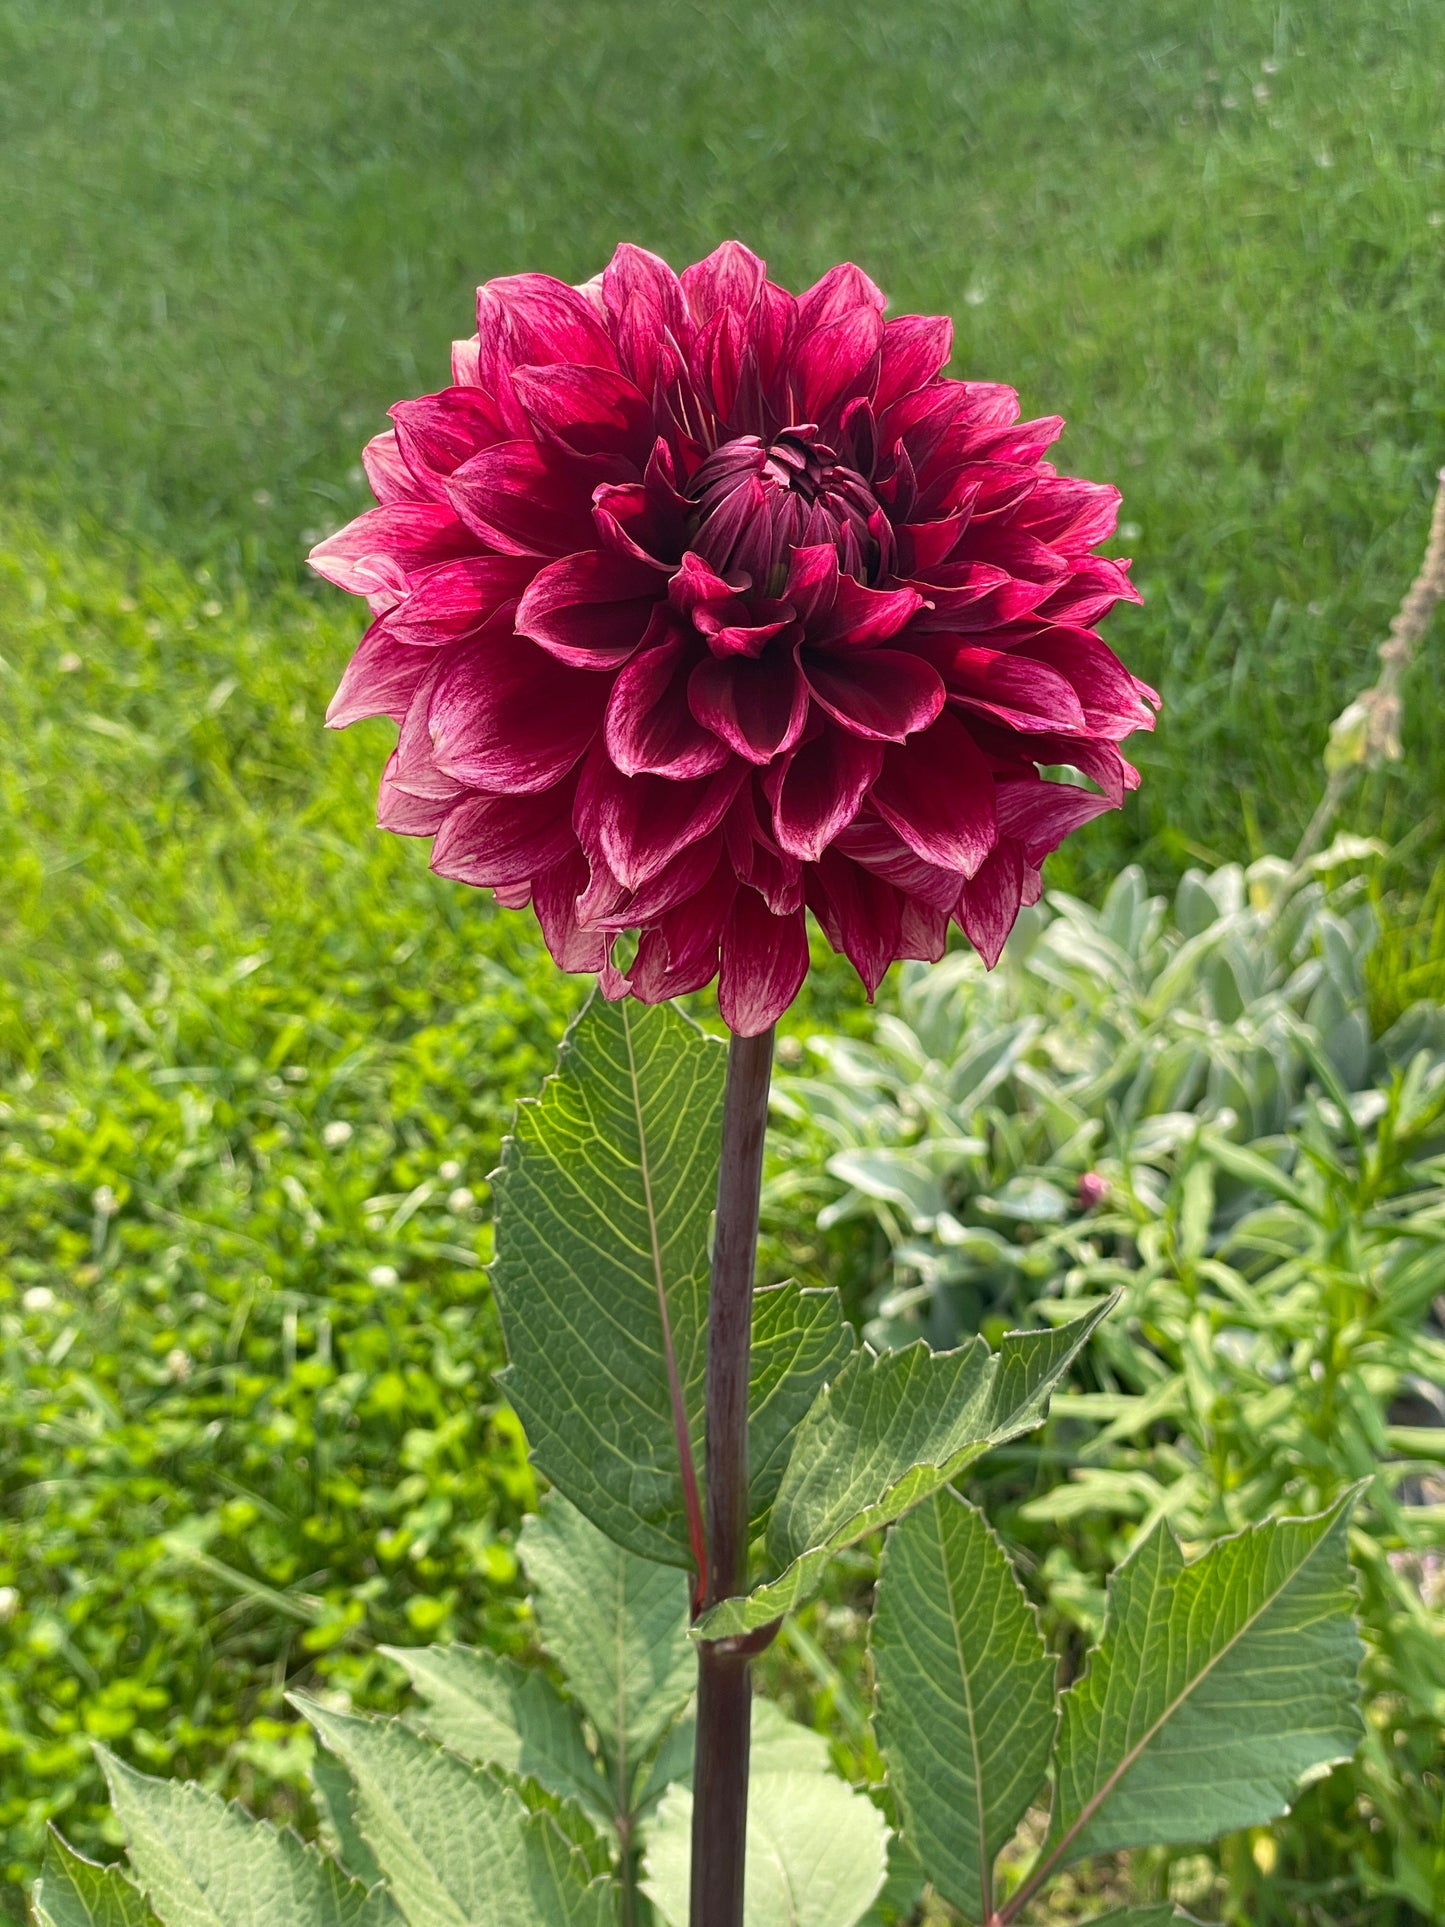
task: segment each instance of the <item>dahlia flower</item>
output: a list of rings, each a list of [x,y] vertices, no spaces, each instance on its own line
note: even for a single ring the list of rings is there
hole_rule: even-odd
[[[944,377],[952,331],[945,317],[885,317],[885,296],[855,265],[839,265],[797,298],[766,278],[764,262],[732,241],[680,275],[641,248],[623,244],[601,276],[579,289],[538,273],[492,280],[478,291],[478,334],[454,347],[451,387],[398,405],[363,457],[378,504],[311,553],[319,574],[368,600],[374,616],[327,713],[333,727],[384,714],[400,727],[379,791],[383,827],[433,839],[432,868],[534,911],[559,966],[600,973],[605,991],[656,1001],[718,981],[722,1016],[737,1034],[761,1033],[795,997],[808,967],[807,908],[872,993],[895,958],[937,959],[953,919],[991,966],[1059,841],[1138,783],[1117,744],[1151,721],[1156,698],[1101,642],[1094,625],[1119,598],[1135,599],[1125,564],[1093,553],[1115,526],[1117,490],[1062,476],[1043,458],[1062,421],[1022,421],[1011,388]],[[622,931],[638,935],[625,975],[612,958]],[[1069,765],[1089,786],[1040,773]]]

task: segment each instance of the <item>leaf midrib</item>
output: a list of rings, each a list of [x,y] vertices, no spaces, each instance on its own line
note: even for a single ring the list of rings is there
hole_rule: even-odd
[[[936,1494],[933,1503],[944,1586],[960,1675],[965,1697],[965,1710],[973,1762],[975,1803],[979,1853],[979,1876],[982,1918],[987,1921],[993,1912],[991,1867],[987,1845],[982,1767],[970,1672],[963,1650],[960,1620],[955,1597],[955,1590],[939,1514],[939,1502]]]
[[[1289,1571],[1279,1585],[1240,1626],[1230,1640],[1219,1649],[1166,1708],[1123,1758],[1060,1838],[1058,1844],[1018,1890],[1000,1918],[1011,1922],[1057,1865],[1071,1844],[1078,1838],[1167,1723],[1307,1567],[1326,1542],[1335,1523],[1334,1519],[1296,1566]]]

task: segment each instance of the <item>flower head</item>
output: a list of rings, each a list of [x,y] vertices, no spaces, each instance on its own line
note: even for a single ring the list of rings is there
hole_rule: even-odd
[[[1152,720],[1153,697],[1094,633],[1099,617],[1132,591],[1125,564],[1092,553],[1115,526],[1117,490],[1061,476],[1043,457],[1062,422],[1022,422],[1012,389],[943,377],[952,337],[946,318],[884,316],[885,297],[858,268],[843,264],[796,298],[735,242],[682,273],[625,244],[602,275],[579,290],[537,273],[491,281],[478,292],[478,335],[454,347],[452,387],[399,405],[364,457],[378,505],[316,548],[312,566],[370,603],[374,616],[327,714],[332,726],[386,714],[401,730],[380,786],[381,825],[434,839],[433,869],[533,909],[561,967],[601,973],[605,990],[656,1001],[718,980],[723,1018],[745,1035],[765,1029],[795,996],[808,966],[805,908],[873,991],[896,957],[938,958],[954,919],[991,965],[1059,840],[1138,783],[1116,745]],[[616,935],[639,933],[625,978],[611,961]],[[1039,766],[1069,765],[1092,785],[1046,780]]]

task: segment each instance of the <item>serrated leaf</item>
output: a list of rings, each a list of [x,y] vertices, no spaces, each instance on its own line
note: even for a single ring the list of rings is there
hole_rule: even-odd
[[[139,1774],[97,1746],[137,1880],[165,1927],[396,1927],[395,1909],[383,1893],[373,1893],[290,1831],[279,1831],[194,1784],[155,1779]]]
[[[538,1099],[522,1103],[495,1179],[497,1256],[491,1271],[510,1361],[502,1382],[523,1423],[537,1467],[608,1535],[643,1558],[686,1567],[692,1560],[671,1385],[683,1400],[693,1461],[700,1465],[710,1216],[715,1200],[726,1049],[672,1007],[607,1002],[594,994],[567,1034],[556,1071]]]
[[[649,1008],[593,998],[567,1033],[556,1072],[537,1101],[523,1103],[496,1177],[497,1257],[491,1270],[510,1360],[501,1381],[523,1421],[536,1465],[604,1532],[642,1558],[686,1568],[693,1564],[674,1393],[681,1404],[693,1469],[702,1467],[710,1226],[716,1191],[726,1050],[670,1005]],[[790,1438],[823,1383],[839,1370],[855,1343],[834,1291],[802,1289],[792,1282],[756,1294],[749,1395],[752,1519],[761,1524],[783,1474]]]
[[[492,1775],[422,1737],[400,1721],[334,1714],[296,1695],[295,1702],[329,1748],[343,1760],[355,1781],[357,1820],[410,1927],[475,1927],[488,1920],[526,1922],[529,1927],[613,1927],[614,1909],[610,1883],[591,1879],[586,1864],[547,1814],[529,1815],[518,1794]]]
[[[32,1894],[32,1909],[38,1927],[160,1927],[157,1918],[141,1891],[116,1867],[98,1865],[78,1855],[52,1828],[47,1837],[42,1874]]]
[[[376,1886],[382,1879],[381,1870],[356,1825],[354,1815],[354,1783],[343,1762],[322,1745],[316,1745],[309,1772],[318,1808],[323,1843],[335,1856],[346,1871],[369,1887]]]
[[[752,1528],[760,1531],[774,1502],[785,1471],[794,1434],[823,1386],[837,1376],[857,1346],[836,1290],[803,1289],[791,1282],[755,1292],[749,1390],[749,1497]]]
[[[696,1657],[688,1636],[688,1584],[676,1569],[636,1557],[601,1533],[574,1507],[554,1493],[523,1527],[518,1543],[545,1646],[561,1666],[573,1694],[592,1720],[621,1784],[676,1718],[696,1687]]]
[[[886,1875],[887,1825],[873,1803],[831,1774],[801,1767],[790,1771],[755,1771],[750,1779],[743,1927],[855,1927],[880,1891]],[[677,1784],[668,1791],[649,1830],[642,1887],[671,1927],[688,1927],[693,1794]]]
[[[940,1492],[892,1529],[881,1565],[870,1641],[877,1681],[879,1742],[901,1810],[904,1836],[936,1890],[970,1919],[983,1919],[992,1909],[992,1864],[1044,1784],[1058,1718],[1054,1689],[1055,1662],[1003,1548],[978,1510],[951,1492]]]
[[[816,1400],[798,1429],[768,1530],[768,1550],[781,1574],[745,1598],[725,1600],[700,1620],[694,1631],[708,1639],[751,1631],[792,1610],[815,1593],[829,1560],[839,1551],[906,1513],[990,1449],[1043,1421],[1050,1392],[1113,1303],[1111,1299],[1056,1330],[1006,1334],[996,1357],[980,1337],[950,1353],[933,1353],[921,1341],[899,1352],[857,1352]]]
[[[430,1736],[477,1765],[492,1766],[523,1780],[530,1778],[559,1800],[580,1802],[591,1815],[610,1825],[615,1810],[597,1761],[587,1746],[578,1714],[544,1673],[490,1652],[454,1645],[419,1648],[381,1648],[405,1668],[425,1707],[417,1722]]]
[[[1353,1592],[1345,1545],[1352,1495],[1316,1518],[1268,1521],[1220,1543],[1188,1565],[1169,1527],[1161,1521],[1116,1572],[1110,1586],[1104,1636],[1084,1675],[1065,1695],[1045,1864],[1062,1865],[1086,1855],[1138,1846],[1194,1843],[1267,1821],[1284,1811],[1301,1781],[1353,1753],[1363,1728],[1355,1703],[1361,1648],[1351,1616]]]

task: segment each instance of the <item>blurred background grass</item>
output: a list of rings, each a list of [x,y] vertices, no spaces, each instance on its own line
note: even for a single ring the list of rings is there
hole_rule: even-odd
[[[848,255],[910,308],[955,316],[958,372],[1013,381],[1028,412],[1065,414],[1064,468],[1123,485],[1121,537],[1147,601],[1113,620],[1110,639],[1167,700],[1137,799],[1080,835],[1052,878],[1092,893],[1127,854],[1164,883],[1184,865],[1292,847],[1317,796],[1327,722],[1371,675],[1372,650],[1416,564],[1445,442],[1445,147],[1439,108],[1445,25],[1437,0],[804,0],[695,6],[684,0],[185,0],[0,0],[0,1333],[5,1345],[1,1590],[0,1817],[11,1878],[26,1872],[48,1813],[93,1844],[102,1822],[85,1735],[286,1805],[296,1778],[279,1688],[304,1668],[384,1699],[370,1640],[512,1626],[507,1532],[529,1492],[514,1440],[479,1401],[496,1342],[475,1262],[486,1252],[484,1177],[514,1096],[533,1087],[579,987],[541,962],[529,926],[428,875],[424,850],[370,828],[385,725],[323,736],[320,714],[362,623],[342,598],[303,581],[304,548],[364,504],[357,452],[395,397],[440,386],[479,279],[530,267],[582,279],[626,236],[684,262],[736,233],[796,287]],[[1399,967],[1421,993],[1439,979],[1441,680],[1422,662],[1407,687],[1405,769],[1364,786],[1350,822],[1391,842]],[[805,1016],[858,1021],[847,974],[824,970]],[[328,1428],[370,1442],[349,1485],[316,1442]]]

